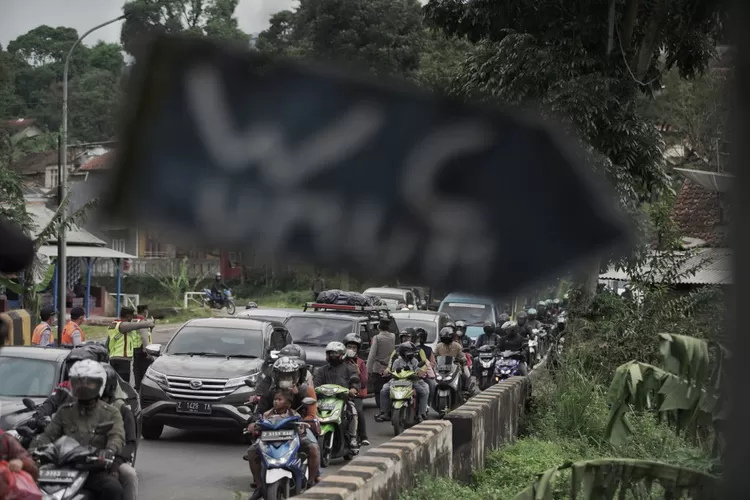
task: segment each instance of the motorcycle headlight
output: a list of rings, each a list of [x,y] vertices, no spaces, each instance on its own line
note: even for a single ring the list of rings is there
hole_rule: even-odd
[[[169,384],[166,376],[163,374],[155,370],[151,367],[149,367],[145,374],[146,377],[156,383],[160,388],[165,389],[169,389]]]
[[[282,456],[278,458],[274,458],[267,456],[265,452],[268,448],[269,445],[264,444],[262,441],[259,441],[260,445],[260,450],[264,455],[264,457],[268,465],[283,465],[288,462],[295,451],[296,446],[295,448],[294,444],[290,443],[288,451]]]
[[[256,372],[246,376],[239,377],[233,378],[228,380],[225,385],[225,389],[232,389],[240,387],[245,385],[245,381],[249,379],[255,384],[257,382],[260,372]]]

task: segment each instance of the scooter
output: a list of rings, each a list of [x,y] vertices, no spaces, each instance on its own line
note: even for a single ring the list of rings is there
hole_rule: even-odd
[[[332,459],[343,457],[347,461],[352,460],[359,451],[351,449],[349,441],[346,437],[345,429],[343,424],[349,390],[344,387],[333,384],[326,384],[314,389],[319,396],[317,408],[319,422],[321,426],[320,434],[318,439],[321,457],[321,467],[327,467]]]
[[[415,424],[416,408],[416,399],[413,384],[413,380],[417,378],[416,372],[409,370],[402,370],[397,372],[393,372],[390,384],[391,420],[394,432],[394,436],[398,436],[406,429],[411,427]]]
[[[76,440],[68,436],[63,436],[52,444],[40,446],[33,452],[33,456],[40,464],[38,484],[44,495],[44,500],[94,500],[93,494],[83,489],[90,472],[110,468],[112,460],[103,460],[98,455],[98,450],[93,447],[80,445]],[[99,435],[106,435],[113,426],[113,422],[107,422],[98,425],[93,433]]]
[[[223,291],[224,299],[222,304],[216,303],[210,289],[203,289],[204,297],[204,304],[208,307],[212,309],[219,309],[226,308],[228,315],[234,315],[236,311],[236,306],[233,300],[231,291],[227,289]]]
[[[494,384],[494,375],[497,358],[495,354],[495,347],[490,345],[484,345],[478,349],[478,358],[475,362],[479,364],[477,368],[477,380],[480,392],[485,390]]]
[[[461,379],[462,371],[458,362],[451,356],[440,356],[437,358],[436,377],[437,386],[435,392],[433,408],[439,415],[441,419],[450,411],[460,406],[463,402],[463,392],[461,389]]]
[[[519,372],[521,352],[517,351],[512,351],[506,350],[501,353],[495,369],[495,383],[499,382],[520,374]]]

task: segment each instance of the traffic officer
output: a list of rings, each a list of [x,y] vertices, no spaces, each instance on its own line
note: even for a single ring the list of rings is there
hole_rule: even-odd
[[[74,307],[70,313],[70,319],[63,329],[61,341],[61,345],[64,347],[71,348],[80,345],[84,343],[84,335],[80,326],[83,323],[85,316],[84,310],[80,307]]]
[[[138,330],[152,328],[155,326],[153,321],[145,321],[133,322],[135,310],[129,307],[122,307],[119,319],[110,324],[107,331],[108,335],[106,343],[109,351],[110,359],[110,363],[121,378],[126,382],[130,383],[130,374],[134,345],[137,341],[140,347],[143,341],[141,335],[134,333]]]
[[[136,392],[140,390],[141,383],[149,366],[153,361],[152,357],[147,354],[143,348],[152,343],[152,328],[144,329],[139,330],[140,335],[136,335],[133,339],[133,364],[134,386]],[[137,305],[137,311],[136,322],[143,322],[147,320],[148,314],[148,305]]]
[[[45,306],[41,309],[40,316],[41,323],[36,326],[33,332],[31,342],[33,346],[40,346],[45,347],[54,345],[51,328],[54,324],[55,314],[55,309],[50,306]]]

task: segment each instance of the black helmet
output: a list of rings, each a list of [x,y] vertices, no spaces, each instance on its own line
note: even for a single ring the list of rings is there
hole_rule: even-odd
[[[524,311],[519,311],[516,315],[516,322],[520,325],[521,325],[525,324],[528,318],[527,313]]]
[[[106,373],[107,377],[104,387],[104,391],[102,397],[105,401],[110,402],[114,400],[119,384],[119,377],[117,373],[112,366],[108,363],[103,362],[99,364],[101,364],[104,369]]]
[[[428,336],[427,331],[423,328],[418,328],[416,329],[416,333],[417,341],[420,343],[426,343],[427,341]]]
[[[294,358],[298,359],[304,363],[306,363],[306,353],[303,347],[299,345],[295,344],[288,344],[279,351],[279,357],[287,357]]]
[[[483,326],[483,330],[485,334],[490,334],[494,332],[495,330],[495,325],[490,321],[485,321]]]
[[[346,355],[348,357],[355,357],[360,348],[362,344],[362,340],[360,336],[356,333],[349,333],[344,338],[344,344],[347,348]],[[356,345],[356,350],[353,355],[347,347],[352,344]]]
[[[398,347],[398,355],[404,359],[409,360],[413,359],[415,355],[416,347],[411,341],[401,343]]]
[[[90,360],[98,362],[107,362],[110,357],[106,348],[100,344],[91,344],[83,344],[72,349],[65,359],[65,364],[63,372],[63,380],[67,380],[70,367],[75,363],[82,360]]]
[[[452,343],[454,334],[453,330],[449,327],[446,326],[440,330],[439,335],[440,341],[447,344]]]

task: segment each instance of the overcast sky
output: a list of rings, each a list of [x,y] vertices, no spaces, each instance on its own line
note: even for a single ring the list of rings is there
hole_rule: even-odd
[[[0,42],[5,48],[8,42],[40,25],[61,26],[73,27],[81,34],[96,25],[121,15],[125,0],[0,0]],[[269,17],[272,13],[289,8],[295,0],[239,0],[239,5],[235,13],[238,19],[240,28],[249,33],[257,33],[267,27]],[[110,42],[119,42],[120,23],[116,23],[91,34],[84,42],[89,46],[99,40]]]

